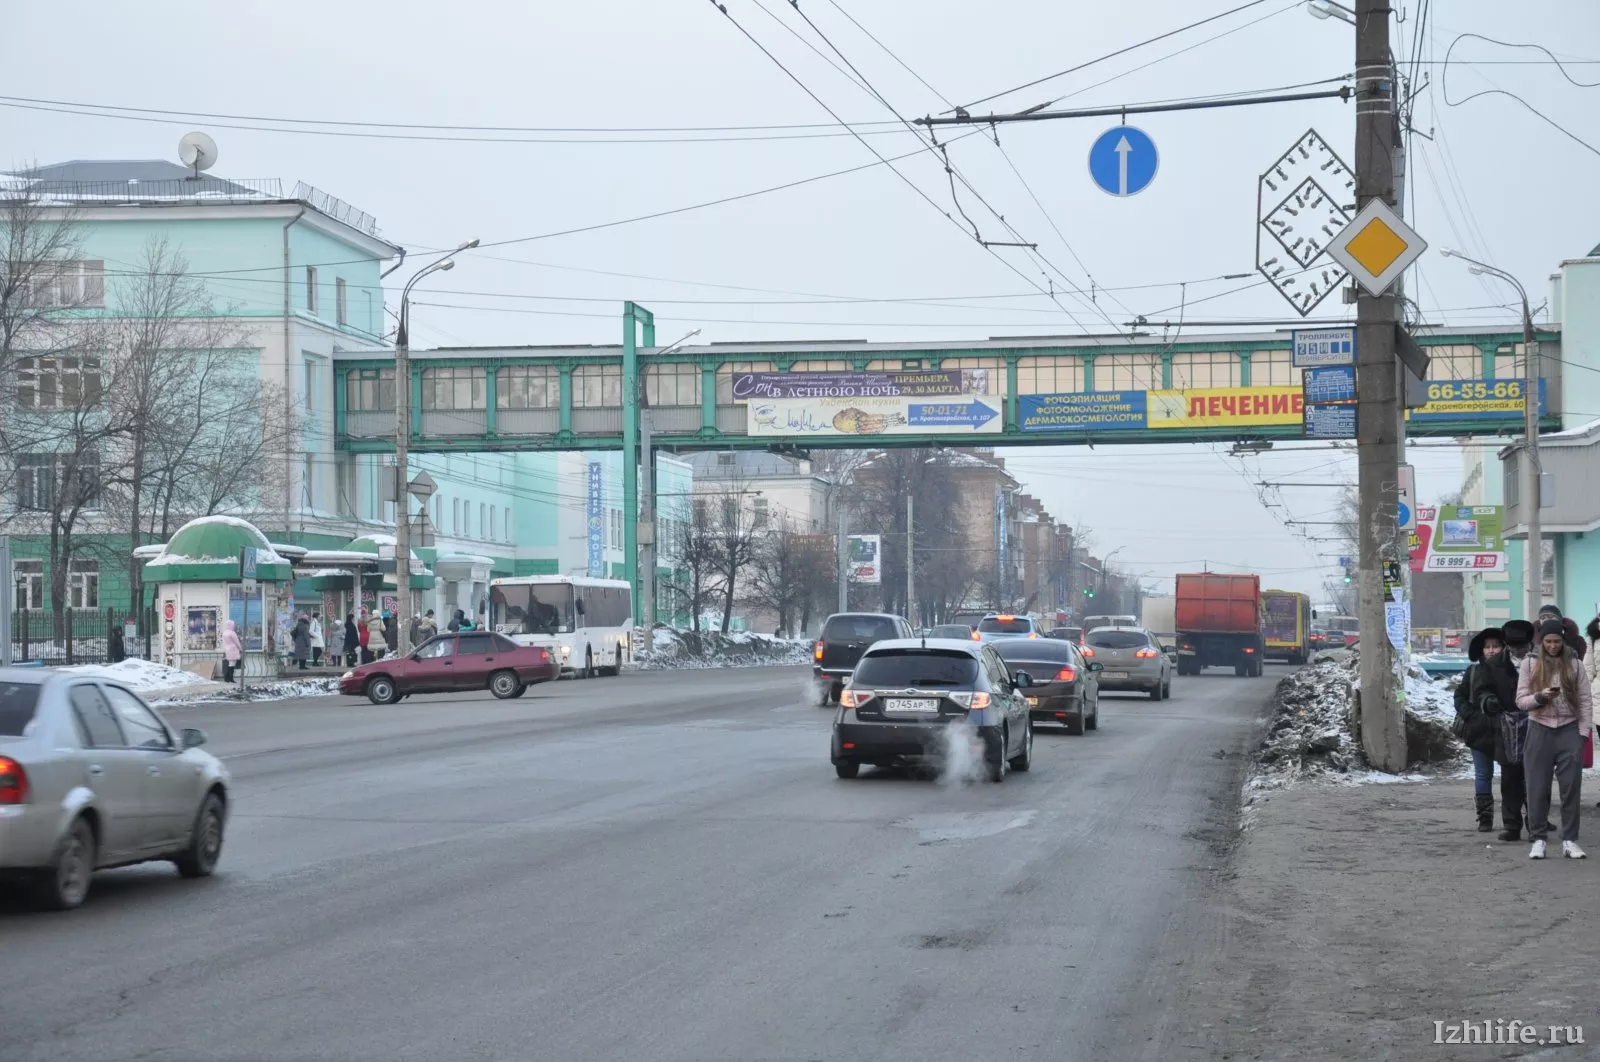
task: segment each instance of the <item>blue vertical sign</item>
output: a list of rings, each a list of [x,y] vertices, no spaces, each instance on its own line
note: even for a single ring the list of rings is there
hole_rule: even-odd
[[[995,604],[1004,609],[1007,584],[1007,536],[1006,499],[1004,491],[996,491],[995,501],[996,509],[996,532],[998,575],[998,590],[1001,600]]]
[[[603,481],[603,468],[601,462],[590,462],[588,466],[587,493],[587,560],[589,577],[601,577],[604,570]]]

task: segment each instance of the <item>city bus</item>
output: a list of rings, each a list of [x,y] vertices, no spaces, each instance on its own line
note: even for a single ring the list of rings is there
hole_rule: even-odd
[[[489,582],[490,627],[519,644],[547,648],[559,663],[563,674],[584,678],[619,674],[621,665],[632,657],[632,589],[627,581],[584,577],[547,575],[500,578]]]

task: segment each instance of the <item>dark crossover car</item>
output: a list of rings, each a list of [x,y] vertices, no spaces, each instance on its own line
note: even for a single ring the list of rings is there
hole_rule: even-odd
[[[881,640],[913,637],[912,630],[905,618],[890,614],[864,613],[840,613],[828,617],[813,651],[813,675],[817,683],[820,706],[838,702],[840,693],[859,660],[871,645]]]
[[[1047,638],[1062,640],[1082,645],[1084,638],[1084,627],[1057,627],[1045,633]]]
[[[989,643],[1011,672],[1026,671],[1033,681],[1024,693],[1032,722],[1065,725],[1069,734],[1080,735],[1087,729],[1098,730],[1099,676],[1103,664],[1084,660],[1073,642],[1050,639],[1011,638]]]
[[[1140,627],[1105,627],[1091,630],[1086,637],[1086,644],[1081,651],[1083,656],[1104,665],[1098,675],[1100,691],[1134,691],[1147,693],[1151,700],[1162,700],[1170,696],[1173,667],[1172,660],[1154,635]]]
[[[860,659],[841,696],[833,727],[831,759],[839,778],[855,778],[862,764],[885,766],[903,762],[937,762],[945,755],[951,726],[973,727],[982,742],[984,767],[991,782],[1002,782],[1007,770],[1026,771],[1031,765],[1033,729],[1025,696],[1032,680],[1026,671],[1010,672],[991,646],[966,639],[893,639],[874,644]]]
[[[940,624],[930,629],[927,636],[935,638],[971,639],[974,635],[974,628],[963,623]]]
[[[560,670],[547,649],[519,645],[502,635],[488,631],[438,634],[408,655],[385,657],[343,673],[338,683],[341,694],[367,696],[374,704],[391,704],[413,693],[450,692],[487,689],[498,699],[521,697],[529,685],[556,679]]]

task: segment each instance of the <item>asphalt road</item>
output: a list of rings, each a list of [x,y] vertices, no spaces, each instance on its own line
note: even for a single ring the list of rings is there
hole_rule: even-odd
[[[538,687],[520,701],[431,696],[384,708],[343,697],[171,711],[175,724],[204,727],[235,774],[236,804],[218,876],[184,883],[165,865],[102,873],[85,908],[60,916],[0,903],[0,1058],[23,1060],[591,1060],[1156,1059],[1188,1034],[1185,977],[1222,947],[1205,907],[1236,808],[1241,757],[1277,674],[1249,681],[1224,672],[1176,681],[1170,702],[1107,694],[1100,731],[1077,738],[1040,728],[1031,773],[957,786],[881,770],[841,782],[827,761],[829,711],[815,707],[805,669],[770,668],[640,674]]]

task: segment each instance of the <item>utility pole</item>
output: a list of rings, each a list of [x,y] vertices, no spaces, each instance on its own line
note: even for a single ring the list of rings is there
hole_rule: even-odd
[[[1399,471],[1402,424],[1401,379],[1396,350],[1399,299],[1391,292],[1377,297],[1357,291],[1357,424],[1359,523],[1359,593],[1361,737],[1367,757],[1377,769],[1396,774],[1405,768],[1407,752],[1397,654],[1387,639],[1384,578],[1388,563],[1401,561],[1398,536]],[[1394,77],[1390,55],[1390,20],[1393,12],[1387,0],[1356,0],[1356,124],[1355,163],[1357,211],[1375,198],[1395,204],[1395,150],[1397,142]]]
[[[653,650],[653,631],[655,619],[655,597],[657,566],[656,551],[656,518],[655,507],[656,487],[655,462],[652,439],[651,410],[647,404],[642,406],[640,414],[640,479],[643,489],[641,493],[638,536],[641,556],[641,587],[643,635],[643,649],[647,654]],[[630,460],[633,455],[624,455]]]
[[[907,618],[911,620],[914,626],[922,626],[917,616],[914,601],[914,535],[913,512],[913,495],[908,492],[906,500],[906,524],[907,530],[906,553],[906,600]]]
[[[848,528],[847,512],[842,504],[839,509],[836,551],[838,564],[838,606],[837,611],[841,613],[849,611],[848,589],[849,585],[849,565],[847,532]]]

